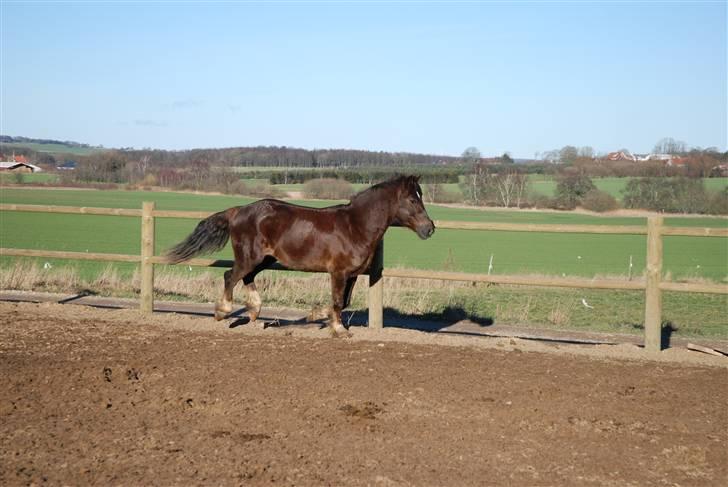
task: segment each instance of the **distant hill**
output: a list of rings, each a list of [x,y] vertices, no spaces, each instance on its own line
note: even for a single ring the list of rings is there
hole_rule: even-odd
[[[99,147],[94,147],[89,145],[71,141],[64,141],[49,139],[39,139],[24,137],[16,137],[4,135],[0,135],[0,152],[8,152],[14,150],[28,150],[40,153],[82,155],[86,155],[106,149]]]
[[[232,147],[226,148],[208,148],[180,150],[137,149],[129,148],[109,149],[76,142],[0,135],[0,152],[5,153],[14,151],[38,162],[49,159],[66,158],[73,155],[81,157],[113,150],[119,158],[136,161],[144,159],[156,165],[184,167],[197,163],[220,166],[267,167],[335,167],[441,165],[457,164],[463,161],[457,157],[415,153],[373,151],[349,149],[321,149],[311,150],[281,146]]]

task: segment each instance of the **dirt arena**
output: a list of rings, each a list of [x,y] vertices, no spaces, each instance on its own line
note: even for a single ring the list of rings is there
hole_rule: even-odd
[[[329,339],[323,329],[284,327],[262,331],[243,326],[231,329],[208,318],[158,313],[149,318],[128,310],[102,310],[79,306],[0,302],[0,485],[363,485],[654,486],[728,486],[728,370],[719,356],[698,364],[572,353],[574,344],[544,351],[515,339],[440,338],[409,330],[354,330],[354,339]]]

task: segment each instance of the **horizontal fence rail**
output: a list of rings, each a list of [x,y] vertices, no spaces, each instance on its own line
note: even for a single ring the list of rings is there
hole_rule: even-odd
[[[29,249],[7,248],[0,248],[0,255],[5,256],[41,257],[76,260],[108,261],[113,262],[141,262],[142,258],[137,255],[106,253],[96,253],[82,252],[60,251],[36,250]]]
[[[624,290],[640,290],[645,292],[645,348],[649,350],[661,350],[662,291],[724,294],[728,294],[728,284],[662,282],[662,236],[728,237],[728,228],[668,227],[663,226],[663,216],[648,217],[647,226],[631,225],[580,225],[493,223],[446,221],[434,221],[438,229],[554,233],[611,234],[647,235],[646,263],[646,278],[630,281],[622,280],[532,276],[524,275],[495,275],[413,269],[383,268],[383,244],[378,246],[370,268],[365,274],[369,276],[369,327],[383,328],[383,277],[394,278],[425,279],[552,287]],[[154,265],[169,265],[162,256],[154,256],[155,232],[155,218],[205,219],[215,212],[158,210],[152,202],[145,202],[141,210],[108,208],[13,204],[0,204],[0,211],[8,211],[137,217],[141,217],[141,255],[58,251],[9,248],[0,248],[0,256],[60,258],[64,259],[140,263],[142,269],[140,309],[145,312],[153,312]],[[232,260],[196,258],[185,261],[182,265],[231,268],[233,264]],[[277,263],[268,268],[274,270],[289,270],[284,266]]]
[[[572,225],[550,224],[534,224],[500,223],[464,222],[450,221],[434,221],[436,228],[441,229],[452,229],[475,230],[524,232],[555,233],[583,233],[606,234],[646,234],[646,228],[643,226],[619,226],[597,225]]]
[[[134,209],[101,208],[97,207],[76,207],[62,206],[40,205],[10,204],[0,204],[0,211],[15,211],[28,212],[51,213],[80,214],[115,216],[123,216],[138,217],[142,216],[142,210]]]
[[[524,232],[555,233],[579,233],[602,234],[647,234],[647,228],[643,226],[580,225],[542,224],[494,223],[443,221],[435,221],[436,228],[453,229]],[[671,236],[728,237],[728,229],[704,227],[662,227],[661,234]]]

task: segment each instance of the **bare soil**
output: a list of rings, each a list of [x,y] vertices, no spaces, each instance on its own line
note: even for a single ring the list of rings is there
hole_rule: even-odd
[[[514,338],[440,337],[410,330],[354,330],[354,339],[332,339],[316,326],[285,326],[261,330],[245,325],[229,328],[230,322],[214,323],[210,318],[157,313],[148,317],[131,310],[107,310],[56,304],[0,303],[0,485],[242,485],[497,485],[624,486],[645,485],[716,486],[728,483],[728,369],[720,356],[701,363],[677,362],[647,355],[602,354],[574,353],[578,346],[543,349]]]

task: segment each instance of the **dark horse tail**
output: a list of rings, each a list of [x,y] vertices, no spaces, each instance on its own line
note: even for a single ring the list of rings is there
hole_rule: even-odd
[[[229,222],[227,211],[223,211],[212,215],[206,219],[199,222],[194,231],[184,240],[168,250],[165,256],[167,262],[173,264],[179,263],[201,254],[208,254],[222,249],[226,244],[230,236],[229,227]]]

